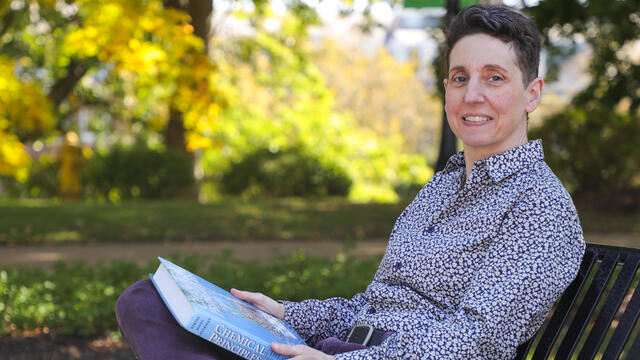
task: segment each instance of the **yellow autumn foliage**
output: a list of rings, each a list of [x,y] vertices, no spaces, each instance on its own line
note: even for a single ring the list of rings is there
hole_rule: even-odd
[[[16,136],[5,131],[0,130],[0,175],[11,176],[15,178],[19,181],[24,181],[28,174],[28,168],[30,164],[30,158],[23,145]]]
[[[202,135],[210,134],[225,98],[224,94],[217,89],[215,80],[216,68],[205,52],[203,40],[197,37],[187,15],[180,11],[164,7],[160,0],[83,0],[78,2],[84,18],[83,26],[68,34],[63,43],[63,53],[70,57],[96,57],[115,66],[113,71],[126,83],[124,90],[133,111],[126,116],[143,116],[151,129],[162,129],[168,118],[169,109],[175,109],[182,113],[187,136],[187,146],[191,151],[209,145],[211,141],[204,141]]]
[[[349,48],[334,41],[326,40],[313,50],[313,59],[325,75],[327,87],[335,94],[337,110],[350,113],[360,125],[373,130],[378,134],[384,136],[401,135],[405,141],[405,150],[412,152],[426,154],[428,158],[435,158],[439,141],[442,113],[442,101],[416,77],[416,63],[412,61],[401,63],[397,61],[383,47],[370,55],[357,48]]]
[[[53,115],[53,108],[49,100],[42,94],[39,86],[35,83],[23,81],[15,76],[14,69],[14,61],[0,55],[0,174],[14,177],[19,180],[23,180],[27,177],[30,160],[19,137],[28,138],[51,130],[55,124],[55,119]]]

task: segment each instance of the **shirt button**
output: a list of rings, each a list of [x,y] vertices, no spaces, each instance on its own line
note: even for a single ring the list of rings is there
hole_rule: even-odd
[[[393,265],[393,269],[395,270],[399,270],[402,266],[402,263],[401,262],[397,262]]]
[[[369,308],[367,311],[368,314],[375,314],[376,312],[376,310],[372,308]]]

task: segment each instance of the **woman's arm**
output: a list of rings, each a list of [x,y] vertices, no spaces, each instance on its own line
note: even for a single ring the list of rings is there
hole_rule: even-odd
[[[320,340],[331,337],[344,338],[351,327],[355,313],[366,303],[363,294],[356,294],[351,300],[337,297],[324,300],[317,300],[313,299],[300,302],[291,302],[287,301],[279,302],[263,294],[246,291],[231,289],[231,293],[235,296],[254,305],[264,311],[278,318],[283,319],[289,323],[308,344],[313,345]]]
[[[349,299],[337,297],[324,300],[318,300],[312,299],[299,302],[282,301],[285,306],[285,314],[284,319],[293,326],[300,336],[306,340],[308,344],[313,346],[319,341],[330,337],[345,338],[353,324],[353,320],[359,310],[365,307],[366,299],[362,292]]]

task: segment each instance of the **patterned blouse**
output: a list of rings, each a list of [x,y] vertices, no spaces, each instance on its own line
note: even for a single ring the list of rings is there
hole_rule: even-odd
[[[464,182],[464,156],[462,152],[451,157],[443,171],[435,174],[397,219],[385,253],[373,280],[364,293],[359,293],[350,299],[338,298],[285,303],[285,318],[312,347],[320,340],[331,337],[345,338],[352,326],[363,323],[394,333],[378,346],[337,355],[335,359],[513,359],[517,346],[535,334],[552,305],[576,275],[585,247],[582,231],[576,210],[568,193],[544,161],[541,142],[537,140],[476,162],[469,178]]]

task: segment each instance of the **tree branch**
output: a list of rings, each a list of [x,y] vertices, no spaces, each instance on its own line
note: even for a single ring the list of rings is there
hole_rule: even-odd
[[[60,79],[58,79],[51,89],[48,95],[49,99],[57,106],[69,95],[79,81],[87,71],[88,67],[85,63],[81,63],[73,59],[67,68],[67,75]]]

